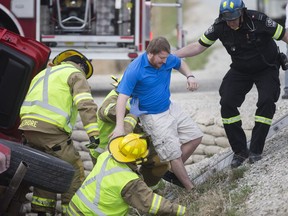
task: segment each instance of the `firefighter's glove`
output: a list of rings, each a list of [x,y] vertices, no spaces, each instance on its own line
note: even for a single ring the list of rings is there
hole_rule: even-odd
[[[84,145],[89,149],[96,149],[98,146],[100,142],[100,140],[98,136],[92,136],[89,138],[90,142],[91,143]]]
[[[137,98],[138,99],[133,99],[131,102],[131,104],[130,113],[136,116],[137,117],[141,116],[142,115],[147,113],[147,111],[141,111],[139,108],[139,99]]]

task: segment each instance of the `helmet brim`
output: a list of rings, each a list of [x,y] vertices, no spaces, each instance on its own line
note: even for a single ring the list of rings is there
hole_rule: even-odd
[[[241,10],[237,10],[233,12],[226,11],[228,12],[223,12],[221,15],[223,20],[227,21],[231,21],[236,19],[240,17],[242,13]]]
[[[112,156],[116,161],[121,163],[136,162],[135,158],[129,157],[122,154],[124,153],[121,153],[119,146],[122,141],[123,140],[125,136],[118,136],[120,137],[116,137],[111,140],[108,145],[108,150]],[[144,155],[142,155],[142,158],[146,158],[148,156],[149,152],[148,148]]]
[[[89,70],[85,71],[86,80],[87,79],[88,79],[92,76],[93,72],[93,67],[90,61],[82,54],[76,50],[70,49],[72,50],[66,50],[58,54],[52,61],[52,62],[54,65],[58,65],[63,61],[69,57],[74,56],[79,56],[83,59],[87,66],[87,69]]]

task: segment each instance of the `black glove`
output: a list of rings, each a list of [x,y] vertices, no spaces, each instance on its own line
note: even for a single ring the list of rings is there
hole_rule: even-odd
[[[92,136],[89,138],[90,142],[91,143],[84,145],[89,149],[96,149],[98,146],[100,142],[100,140],[98,136]]]
[[[287,70],[288,68],[288,61],[287,56],[283,53],[279,53],[279,59],[281,66],[283,70]]]

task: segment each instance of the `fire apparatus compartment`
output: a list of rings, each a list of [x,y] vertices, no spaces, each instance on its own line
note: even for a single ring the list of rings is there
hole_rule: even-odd
[[[125,36],[134,34],[134,29],[131,24],[134,24],[134,19],[135,13],[134,8],[135,4],[135,0],[72,0],[54,0],[53,5],[48,6],[52,9],[51,18],[51,25],[54,26],[54,32],[58,34],[69,33],[73,33],[93,35],[120,35]],[[47,13],[48,7],[42,7],[41,10]],[[47,14],[43,22],[47,22]]]
[[[7,130],[15,126],[19,120],[19,111],[28,89],[32,78],[41,70],[45,68],[50,54],[50,48],[47,47],[39,42],[26,38],[20,36],[6,29],[0,28],[0,102],[0,132],[7,132]]]
[[[71,31],[75,32],[79,32],[88,31],[91,27],[91,1],[89,0],[72,0],[74,1],[68,0],[56,0],[56,6],[58,25],[57,27],[59,31],[60,30],[71,32]]]
[[[125,36],[134,34],[131,28],[134,21],[132,18],[135,16],[134,8],[135,4],[135,1],[127,0],[105,0],[107,1],[96,0],[95,8],[96,14],[96,35],[120,35]]]

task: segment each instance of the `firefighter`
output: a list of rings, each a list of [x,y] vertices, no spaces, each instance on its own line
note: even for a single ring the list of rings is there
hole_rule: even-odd
[[[116,89],[118,85],[121,80],[122,76],[119,79],[113,76],[112,75],[112,79],[116,82],[112,83],[114,87],[105,98],[102,104],[99,108],[97,112],[97,121],[100,133],[99,137],[100,143],[98,147],[90,146],[90,154],[93,162],[95,166],[95,164],[99,155],[105,151],[108,145],[109,141],[109,136],[115,128],[116,122],[116,104],[118,96]],[[169,163],[165,162],[161,162],[157,154],[152,145],[150,145],[150,153],[147,162],[143,163],[140,169],[146,184],[152,188],[157,189],[157,185],[163,175],[167,172],[170,167]],[[142,133],[143,131],[138,121],[137,112],[132,111],[132,114],[130,111],[130,99],[126,105],[126,111],[124,121],[125,135],[132,132],[137,133]],[[174,179],[174,183],[178,183],[180,182]],[[150,140],[147,136],[147,142],[150,142]]]
[[[155,215],[185,215],[186,207],[172,203],[168,200],[152,191],[145,183],[137,170],[137,165],[142,164],[147,158],[149,152],[146,140],[142,138],[140,134],[130,133],[130,134],[112,139],[108,146],[108,151],[104,152],[98,157],[97,162],[93,169],[76,193],[69,204],[68,211],[68,215],[115,215],[119,216],[128,214],[129,206],[135,207],[139,212],[148,213]]]
[[[288,44],[288,34],[283,27],[264,14],[257,11],[248,10],[245,6],[243,0],[221,0],[219,17],[215,21],[213,25],[206,31],[198,41],[189,44],[174,53],[180,57],[191,57],[200,54],[213,44],[218,38],[220,40],[233,60],[229,70],[223,79],[219,91],[221,98],[220,103],[222,120],[226,133],[234,154],[231,164],[232,169],[238,167],[249,157],[249,163],[253,163],[261,159],[266,137],[272,122],[276,107],[275,103],[278,99],[280,94],[279,68],[284,62],[280,61],[282,54],[279,53],[278,48],[274,40],[282,40]],[[247,139],[242,128],[242,122],[238,108],[242,105],[246,94],[250,91],[255,83],[258,93],[257,109],[255,115],[255,124],[252,133],[250,148],[247,147]]]
[[[61,195],[62,207],[62,212],[65,213],[69,202],[76,191],[85,179],[83,165],[79,154],[73,145],[71,137],[72,129],[75,123],[77,117],[78,111],[91,143],[99,144],[99,133],[96,115],[97,107],[91,94],[90,87],[86,79],[90,78],[93,72],[93,67],[90,61],[82,54],[75,50],[66,50],[58,55],[52,60],[52,64],[34,77],[31,83],[27,94],[20,111],[21,123],[19,129],[23,130],[23,135],[26,141],[29,146],[52,155],[70,163],[75,169],[75,174],[70,187],[68,191]],[[34,188],[32,200],[32,211],[41,214],[48,213],[55,214],[56,194],[36,188]]]
[[[116,112],[115,108],[117,99],[118,98],[118,94],[115,88],[117,88],[118,84],[121,80],[121,76],[119,79],[113,76],[111,76],[114,82],[112,84],[114,88],[108,94],[104,99],[104,100],[99,108],[97,112],[97,121],[100,133],[99,137],[100,139],[100,143],[98,147],[93,146],[89,147],[91,157],[94,165],[95,165],[96,162],[99,155],[105,151],[109,141],[109,136],[110,134],[113,130],[115,126],[116,118]],[[129,114],[130,105],[128,102],[126,107],[125,126],[125,130],[126,134],[132,132],[137,124],[138,118],[130,113]]]

